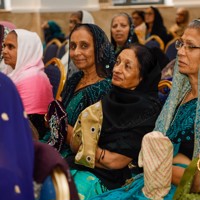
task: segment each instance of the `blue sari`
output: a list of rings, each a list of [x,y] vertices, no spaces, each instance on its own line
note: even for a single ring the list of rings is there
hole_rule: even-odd
[[[0,193],[1,199],[18,200],[34,200],[33,191],[33,176],[34,156],[34,152],[31,131],[27,117],[23,107],[21,99],[16,88],[11,80],[7,77],[4,74],[0,73],[0,132],[1,132],[0,147]]]

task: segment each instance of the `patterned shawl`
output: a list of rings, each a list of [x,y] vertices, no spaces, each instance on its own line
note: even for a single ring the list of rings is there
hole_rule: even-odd
[[[174,115],[176,109],[179,104],[189,89],[191,88],[188,77],[185,75],[180,73],[178,69],[178,61],[177,59],[174,68],[173,82],[171,91],[167,100],[156,122],[156,125],[154,130],[162,132],[165,136],[169,127]],[[198,98],[196,112],[195,124],[194,128],[195,136],[195,141],[194,148],[193,157],[197,157],[197,156],[200,151],[200,84],[200,71],[198,74]]]

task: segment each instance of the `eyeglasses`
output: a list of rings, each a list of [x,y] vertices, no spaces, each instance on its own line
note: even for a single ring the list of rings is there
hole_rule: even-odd
[[[176,40],[175,44],[175,48],[178,50],[179,50],[183,47],[184,47],[186,51],[187,50],[191,51],[195,49],[200,49],[200,46],[196,46],[191,44],[186,44],[182,41],[180,40]]]

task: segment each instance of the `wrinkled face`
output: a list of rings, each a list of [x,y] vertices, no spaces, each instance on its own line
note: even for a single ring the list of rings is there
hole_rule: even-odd
[[[195,29],[191,28],[187,28],[181,38],[181,40],[184,44],[183,46],[178,49],[178,64],[180,73],[181,73],[185,74],[189,76],[193,76],[198,77],[198,71],[200,67],[200,48],[188,48],[191,46],[196,47],[200,47],[200,30]]]
[[[116,16],[113,20],[111,26],[111,34],[117,45],[118,46],[123,46],[125,43],[128,37],[130,28],[128,18],[125,16]]]
[[[70,39],[70,57],[74,64],[81,70],[97,69],[95,67],[95,57],[94,44],[92,35],[86,28],[82,27],[73,32]]]
[[[80,24],[81,22],[79,18],[77,18],[79,17],[75,15],[71,15],[69,19],[69,31],[71,32],[76,25],[76,24]]]
[[[133,15],[132,13],[132,18],[134,26],[136,27],[143,23],[143,21],[141,17],[136,13],[134,13]]]
[[[16,65],[17,59],[17,46],[18,48],[17,41],[17,35],[15,33],[11,32],[12,33],[9,33],[5,39],[4,43],[3,56],[5,64],[9,65],[10,66],[11,66],[14,70]]]
[[[150,24],[154,22],[155,15],[153,9],[151,8],[147,8],[145,11],[145,21],[146,23],[150,23]]]
[[[120,53],[118,57],[115,65],[113,69],[113,71],[112,84],[119,87],[128,89],[132,90],[136,88],[139,84],[142,79],[140,76],[139,63],[134,51],[135,50],[129,49],[125,49]]]

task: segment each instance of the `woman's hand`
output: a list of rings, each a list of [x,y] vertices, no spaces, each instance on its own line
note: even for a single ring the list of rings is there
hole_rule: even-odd
[[[100,168],[109,169],[121,169],[127,166],[132,160],[133,159],[126,156],[116,153],[108,151],[109,150],[102,149],[99,147],[97,147],[95,159],[95,166]]]
[[[185,170],[186,169],[179,166],[175,166],[173,165],[172,168],[172,182],[174,185],[178,185],[179,184],[182,177],[184,173]],[[176,155],[173,159],[173,164],[180,164],[184,164],[189,165],[191,161],[189,158],[184,155],[180,153]]]

